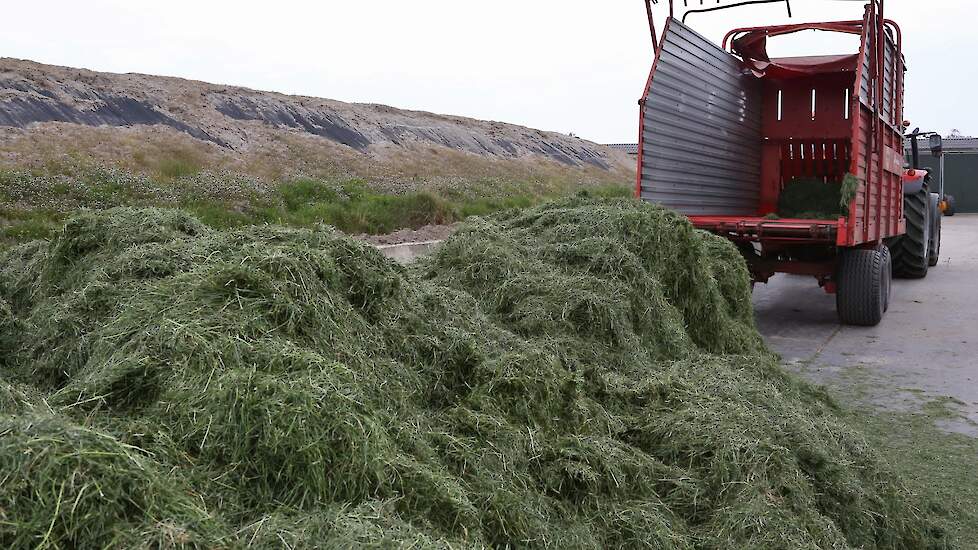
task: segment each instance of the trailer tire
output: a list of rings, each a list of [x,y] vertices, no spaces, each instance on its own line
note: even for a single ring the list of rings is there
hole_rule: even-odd
[[[955,199],[953,195],[945,195],[946,208],[943,214],[946,216],[954,216],[955,212]]]
[[[934,193],[931,196],[931,209],[930,213],[932,217],[931,236],[929,248],[929,254],[928,265],[932,267],[937,265],[939,261],[941,242],[942,215],[940,211],[940,199],[938,194]]]
[[[892,255],[894,276],[902,278],[913,278],[917,279],[926,277],[929,265],[930,257],[931,201],[929,192],[924,189],[915,193],[904,196],[904,209],[906,221],[906,233],[892,240],[890,248]]]
[[[874,326],[880,323],[886,307],[885,291],[887,287],[885,269],[885,253],[878,249],[841,249],[836,277],[837,283],[836,299],[837,303],[837,313],[841,323],[849,325]]]

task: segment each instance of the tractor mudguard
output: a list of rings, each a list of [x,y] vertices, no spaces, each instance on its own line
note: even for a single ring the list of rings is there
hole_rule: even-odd
[[[903,195],[914,195],[926,187],[929,180],[929,173],[925,170],[917,169],[917,175],[913,176],[905,175],[903,179]]]

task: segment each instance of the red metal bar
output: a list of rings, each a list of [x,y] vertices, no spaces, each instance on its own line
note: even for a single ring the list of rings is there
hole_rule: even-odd
[[[760,242],[820,243],[830,245],[835,244],[836,236],[840,226],[845,222],[843,218],[832,220],[782,219],[773,220],[759,217],[721,216],[689,216],[690,221],[695,227],[738,240]]]
[[[898,48],[902,53],[902,32],[901,28],[895,21],[888,19],[884,19],[884,23],[893,27],[897,37],[897,42]]]
[[[886,52],[887,42],[883,17],[883,6],[884,0],[879,0],[879,11],[874,19],[874,25],[877,38],[876,42],[877,60],[877,108],[878,116],[875,122],[878,127],[877,165],[879,174],[877,182],[876,195],[876,208],[870,210],[870,216],[874,216],[873,233],[865,240],[877,242],[882,238],[883,191],[890,179],[885,164],[887,155],[888,141],[885,134],[887,127],[882,122],[885,112],[884,102],[886,71]],[[896,107],[891,103],[891,109]]]
[[[895,57],[896,65],[894,74],[896,82],[896,93],[895,122],[901,130],[899,138],[901,153],[903,148],[904,110],[904,81],[905,61],[902,49],[902,30],[896,22],[888,19],[884,19],[884,24],[891,26],[896,38],[896,48]],[[888,210],[889,216],[888,234],[894,235],[902,233],[901,222],[903,216],[902,181],[896,183],[890,190]]]
[[[864,21],[855,21],[829,22],[822,22],[804,23],[774,26],[743,27],[731,30],[724,37],[722,44],[722,49],[727,50],[731,38],[737,34],[748,33],[756,31],[765,31],[769,37],[789,34],[806,30],[820,30],[832,32],[839,32],[851,34],[860,34]]]
[[[785,273],[801,275],[809,275],[818,277],[827,276],[833,276],[836,265],[836,261],[812,262],[768,260],[762,259],[753,260],[748,260],[751,270],[763,273]]]
[[[877,98],[876,80],[878,75],[877,66],[877,51],[875,46],[878,42],[876,34],[876,27],[871,25],[867,24],[867,42],[863,43],[863,48],[870,60],[869,68],[870,88],[870,95],[869,99],[871,114],[868,142],[869,147],[866,153],[867,171],[866,187],[864,191],[864,199],[862,211],[860,214],[862,223],[861,241],[867,241],[870,229],[869,220],[873,186],[878,176],[875,160],[875,154],[879,148],[877,127],[879,116]],[[876,13],[876,1],[872,0],[867,6],[868,10],[867,23],[874,20]]]
[[[862,124],[863,110],[861,99],[861,84],[864,74],[864,59],[869,36],[869,28],[861,22],[861,43],[853,89],[850,99],[850,113],[852,125],[851,138],[851,156],[850,173],[861,178],[861,188],[857,190],[856,197],[850,202],[847,227],[847,231],[839,231],[837,244],[841,246],[850,246],[854,244],[855,235],[858,224],[858,196],[866,190],[871,182],[871,167],[867,151],[867,161],[864,174],[860,170],[860,158],[863,153],[863,146],[864,129]],[[868,7],[864,16],[868,16]]]

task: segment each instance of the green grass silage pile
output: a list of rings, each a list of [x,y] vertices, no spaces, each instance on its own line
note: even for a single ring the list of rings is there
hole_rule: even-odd
[[[672,212],[631,201],[574,199],[469,223],[431,258],[408,270],[332,230],[290,230],[270,227],[218,232],[174,211],[120,209],[76,215],[53,241],[23,245],[0,256],[0,344],[4,352],[0,383],[0,546],[7,548],[175,548],[496,547],[713,549],[744,548],[944,549],[948,543],[930,521],[930,511],[880,461],[865,441],[842,426],[821,394],[781,371],[753,327],[748,276],[734,247],[700,232]]]

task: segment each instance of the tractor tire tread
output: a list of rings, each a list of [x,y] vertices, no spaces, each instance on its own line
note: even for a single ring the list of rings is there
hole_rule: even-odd
[[[929,192],[921,191],[912,195],[904,196],[904,207],[906,222],[906,233],[894,239],[890,248],[892,254],[893,270],[894,276],[902,278],[926,278],[930,256],[929,243],[928,210],[930,206]]]
[[[942,221],[942,215],[940,211],[940,200],[938,194],[931,194],[931,217],[933,215],[929,247],[928,267],[933,267],[939,264],[941,243]]]
[[[883,259],[882,275],[883,285],[882,291],[883,299],[883,312],[888,312],[892,286],[892,256],[889,247],[883,243],[878,249],[882,255]]]

